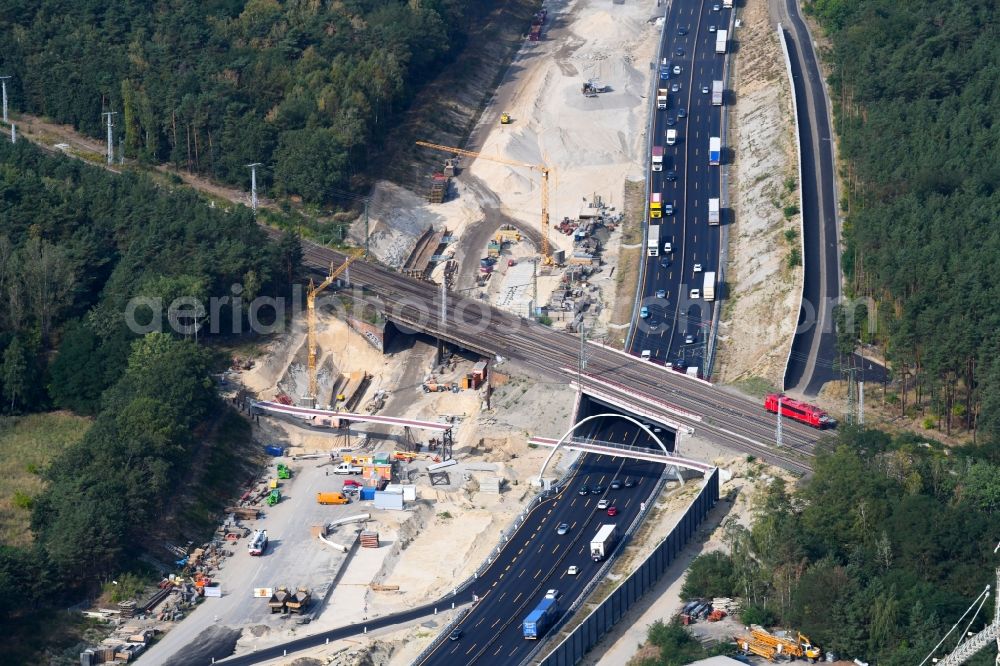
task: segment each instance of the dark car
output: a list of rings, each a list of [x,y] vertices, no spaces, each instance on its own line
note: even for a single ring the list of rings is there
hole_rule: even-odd
[[[677,34],[680,36],[684,36],[688,34],[688,28],[682,26],[677,28]]]
[[[459,640],[462,636],[462,632],[460,629],[456,629],[450,634],[449,638],[451,641],[455,641]]]
[[[686,109],[682,107],[678,109],[677,116],[679,118],[684,118],[687,116]]]
[[[684,49],[680,47],[675,48],[675,54],[678,56],[683,56],[685,53]]]
[[[614,479],[610,484],[610,488],[616,490],[622,488],[622,481],[618,479]]]
[[[671,263],[669,259],[665,258],[662,258],[660,262],[660,266],[666,268],[670,267]]]
[[[668,127],[672,127],[676,124],[676,120],[672,115],[668,115],[665,119],[665,123]]]
[[[660,71],[660,80],[670,80],[670,72],[669,67],[665,66],[661,66]]]
[[[671,367],[676,371],[684,371],[687,367],[687,363],[685,359],[681,358],[672,362]]]
[[[634,487],[636,484],[635,480],[629,477],[625,479],[624,484],[625,487],[628,488]]]
[[[590,493],[593,495],[599,495],[603,493],[604,491],[604,487],[600,485],[597,485],[590,489]]]
[[[677,174],[675,170],[669,170],[665,172],[665,179],[668,181],[673,182],[677,180]]]
[[[585,485],[584,485],[579,488],[578,494],[582,496],[587,495],[590,491],[590,489]]]

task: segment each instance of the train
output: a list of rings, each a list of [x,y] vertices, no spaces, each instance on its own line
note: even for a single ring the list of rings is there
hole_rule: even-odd
[[[837,421],[831,417],[823,410],[816,406],[790,398],[783,394],[773,393],[767,395],[764,400],[764,408],[769,412],[777,414],[778,410],[779,398],[781,406],[781,414],[784,416],[818,429],[836,428]]]

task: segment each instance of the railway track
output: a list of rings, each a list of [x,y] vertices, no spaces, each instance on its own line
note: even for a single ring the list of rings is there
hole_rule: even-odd
[[[500,355],[532,367],[554,380],[568,383],[578,378],[561,369],[579,367],[579,338],[501,311],[482,302],[449,293],[445,311],[448,325],[442,325],[440,291],[438,287],[369,263],[355,262],[350,269],[353,284],[364,286],[363,300],[374,304],[394,323],[430,334],[486,356]],[[775,419],[758,404],[707,384],[599,345],[587,345],[586,350],[586,376],[601,380],[603,391],[608,383],[630,388],[665,406],[671,406],[700,415],[701,421],[689,420],[664,412],[664,416],[696,429],[701,436],[801,474],[810,472],[814,446],[822,433],[803,424],[787,420],[783,424],[783,448],[775,447]],[[324,273],[344,261],[344,254],[303,240],[303,256],[305,267]],[[280,236],[280,231],[268,228],[267,233],[273,237]]]

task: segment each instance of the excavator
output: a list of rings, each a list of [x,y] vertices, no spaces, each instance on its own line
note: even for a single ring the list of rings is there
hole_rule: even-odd
[[[820,648],[812,644],[811,639],[798,632],[797,636],[805,657],[812,663],[819,660],[822,656],[822,652]]]

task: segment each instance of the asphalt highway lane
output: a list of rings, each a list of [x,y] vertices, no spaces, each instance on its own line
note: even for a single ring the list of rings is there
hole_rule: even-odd
[[[708,199],[720,196],[720,170],[708,164],[709,137],[721,135],[721,107],[712,107],[710,94],[702,91],[723,78],[724,56],[715,53],[715,33],[709,27],[727,29],[730,10],[713,11],[711,4],[680,0],[672,3],[666,16],[662,50],[672,78],[658,82],[669,90],[667,110],[654,109],[654,144],[665,147],[664,172],[650,172],[652,192],[662,192],[664,202],[674,204],[676,213],[661,219],[659,257],[646,257],[645,279],[642,289],[642,304],[648,308],[649,317],[640,320],[632,338],[630,351],[637,355],[649,349],[651,358],[668,364],[681,357],[690,365],[703,366],[704,348],[711,327],[712,303],[704,300],[704,274],[718,269],[720,228],[708,226]],[[677,144],[666,146],[666,131],[677,130]],[[672,242],[673,252],[663,252],[663,242]],[[692,289],[700,290],[700,297],[692,298]],[[673,66],[680,66],[680,75],[673,74]],[[673,170],[676,180],[667,177]]]
[[[586,454],[572,480],[560,494],[537,508],[487,572],[468,592],[478,594],[480,600],[459,626],[461,637],[457,640],[447,640],[421,664],[471,664],[504,666],[521,661],[538,643],[523,637],[522,622],[551,588],[559,592],[561,615],[604,564],[589,558],[589,542],[602,524],[614,523],[622,533],[632,523],[662,472],[662,464]],[[609,418],[596,421],[586,436],[603,441],[642,446],[652,445],[648,436],[634,425],[621,419]],[[601,499],[608,499],[619,512],[614,518],[596,507]],[[613,479],[632,480],[634,487],[609,489]],[[604,487],[600,494],[579,495],[583,486],[592,490],[596,484]],[[570,525],[569,532],[563,536],[556,533],[561,522]],[[580,568],[575,576],[567,573],[571,564]]]

